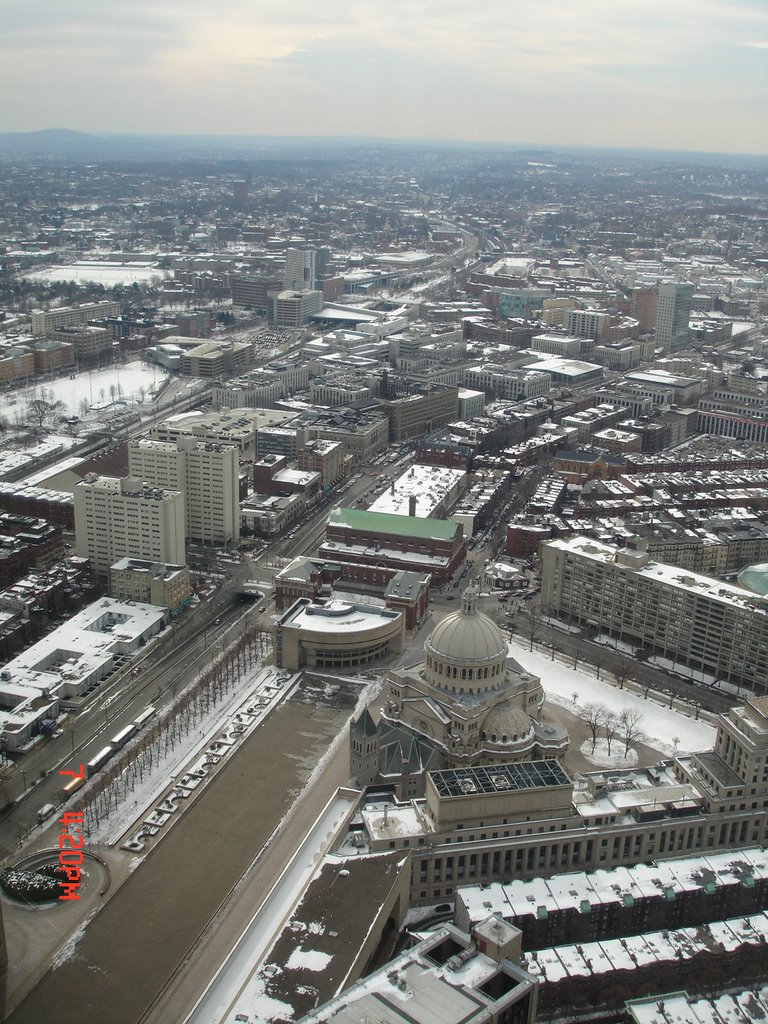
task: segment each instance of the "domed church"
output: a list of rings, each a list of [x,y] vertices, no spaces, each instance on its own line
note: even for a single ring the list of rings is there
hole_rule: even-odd
[[[377,725],[367,710],[350,726],[350,773],[359,785],[394,783],[402,799],[423,795],[426,771],[563,756],[569,744],[567,732],[558,726],[537,721],[544,698],[540,679],[526,671],[508,654],[508,645],[496,624],[477,609],[478,589],[473,583],[463,594],[461,609],[441,619],[425,644],[425,660],[415,665],[389,673],[381,719]]]

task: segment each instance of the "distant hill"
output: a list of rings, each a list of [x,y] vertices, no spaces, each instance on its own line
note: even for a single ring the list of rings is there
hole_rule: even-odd
[[[67,129],[49,129],[40,131],[0,133],[0,159],[85,160],[118,160],[123,161],[255,159],[266,160],[333,160],[354,158],[383,151],[414,152],[514,153],[518,158],[526,154],[532,158],[592,158],[613,160],[726,166],[754,169],[768,166],[768,156],[653,150],[639,150],[495,142],[469,142],[458,140],[415,140],[357,136],[337,136],[189,135],[90,133]]]

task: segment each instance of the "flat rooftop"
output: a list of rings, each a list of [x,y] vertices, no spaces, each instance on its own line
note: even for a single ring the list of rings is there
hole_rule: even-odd
[[[305,892],[268,956],[268,971],[261,971],[266,996],[293,1009],[294,1016],[306,1015],[316,1005],[332,999],[346,980],[367,938],[372,922],[380,913],[408,862],[403,852],[348,859],[328,858]]]
[[[553,759],[512,763],[485,767],[483,766],[460,769],[449,769],[429,773],[439,796],[462,796],[483,793],[494,793],[572,785],[572,781],[557,761]]]

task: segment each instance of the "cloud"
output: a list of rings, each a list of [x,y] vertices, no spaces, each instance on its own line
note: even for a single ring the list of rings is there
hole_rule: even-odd
[[[66,117],[65,97],[76,111],[112,110],[115,123],[101,127],[120,130],[130,108],[133,131],[144,122],[162,131],[162,115],[172,131],[183,117],[186,130],[220,130],[261,131],[276,123],[285,132],[380,131],[375,120],[410,135],[444,135],[495,123],[508,133],[532,105],[537,123],[550,123],[555,134],[576,130],[575,115],[591,133],[609,119],[636,117],[644,102],[670,105],[703,125],[756,117],[766,95],[765,67],[755,51],[766,49],[768,10],[763,0],[554,0],[488,0],[472,7],[463,0],[357,0],[294,1],[286,7],[234,0],[218,6],[201,0],[133,0],[132,5],[94,7],[92,0],[33,0],[5,14],[0,49],[0,86],[16,100],[9,113],[35,127],[49,123],[44,110],[46,88],[51,111]]]

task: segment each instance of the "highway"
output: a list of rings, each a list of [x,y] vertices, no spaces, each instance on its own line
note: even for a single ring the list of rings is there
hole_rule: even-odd
[[[176,693],[219,653],[223,646],[237,638],[240,617],[250,612],[236,601],[236,583],[229,583],[185,621],[167,628],[158,641],[107,680],[80,710],[69,714],[59,735],[43,740],[14,764],[0,786],[0,796],[9,804],[0,815],[0,856],[3,860],[15,854],[23,837],[37,826],[37,810],[45,803],[60,803],[60,791],[67,778],[57,773],[62,768],[77,770],[149,704],[161,709],[172,702]],[[134,667],[140,667],[138,676],[132,673]]]

